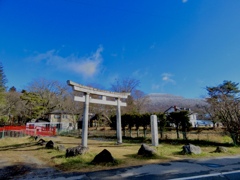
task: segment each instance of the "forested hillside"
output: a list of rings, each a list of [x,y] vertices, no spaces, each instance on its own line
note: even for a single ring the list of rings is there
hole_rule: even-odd
[[[149,94],[148,96],[150,100],[148,106],[147,104],[146,110],[149,112],[163,112],[167,109],[172,106],[176,106],[185,108],[189,108],[194,111],[197,111],[197,105],[206,105],[206,101],[205,103],[204,99],[189,99],[179,96],[172,95],[168,94],[162,94],[158,93],[160,94]]]

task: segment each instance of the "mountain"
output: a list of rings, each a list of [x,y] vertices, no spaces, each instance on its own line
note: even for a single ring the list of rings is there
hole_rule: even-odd
[[[179,96],[169,94],[153,93],[155,94],[151,94],[147,95],[150,101],[149,102],[146,108],[147,111],[150,112],[163,112],[172,106],[176,106],[185,108],[189,108],[194,111],[195,110],[197,110],[197,105],[206,105],[206,101],[205,103],[204,99],[194,99],[186,98]]]

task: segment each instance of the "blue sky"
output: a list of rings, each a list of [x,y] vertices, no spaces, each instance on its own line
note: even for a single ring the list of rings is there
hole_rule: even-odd
[[[142,0],[53,0],[0,0],[0,59],[8,80],[7,87],[15,86],[18,90],[22,90],[31,82],[39,78],[44,78],[50,80],[57,80],[64,83],[69,80],[85,85],[94,84],[101,88],[108,89],[116,79],[130,77],[140,80],[139,89],[146,93],[164,93],[178,95],[189,98],[199,98],[206,94],[205,86],[219,85],[224,79],[240,83],[240,0],[154,0],[150,1]]]

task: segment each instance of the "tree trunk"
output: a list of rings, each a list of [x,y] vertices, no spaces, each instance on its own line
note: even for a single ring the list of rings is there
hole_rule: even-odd
[[[234,145],[238,145],[238,134],[236,133],[232,133],[230,134],[233,141]]]
[[[161,127],[159,131],[160,131],[160,137],[162,140],[163,136],[163,129]]]
[[[148,128],[144,127],[144,138],[146,138],[146,129]]]
[[[187,140],[187,135],[186,131],[182,131],[183,139],[186,140]]]
[[[137,137],[139,137],[139,128],[137,128]]]
[[[186,134],[187,127],[186,129],[186,124],[185,123],[187,122],[183,122],[182,125],[182,131],[183,139],[186,140],[187,140],[187,132]]]
[[[126,131],[124,127],[123,130],[123,136],[126,137]]]
[[[129,132],[130,132],[130,136],[132,139],[132,128],[130,127]]]
[[[217,128],[216,127],[216,122],[212,121],[213,125],[213,129]]]
[[[177,139],[179,139],[180,138],[179,133],[179,127],[180,126],[176,125],[176,129]]]

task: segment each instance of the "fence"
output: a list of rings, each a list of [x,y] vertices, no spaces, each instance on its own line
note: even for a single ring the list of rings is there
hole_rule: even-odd
[[[232,143],[232,139],[231,139],[230,135],[223,131],[217,131],[205,130],[203,131],[190,131],[186,133],[188,140],[195,140],[210,141],[222,143]],[[95,129],[89,129],[88,134],[88,138],[95,137],[106,137],[104,138],[112,137],[116,136],[116,130],[107,129],[103,128],[101,128],[97,130]],[[140,131],[134,130],[131,131],[129,130],[122,131],[123,138],[124,137],[130,137],[134,138],[139,137],[145,137],[151,139],[151,131],[152,130],[148,129],[145,131],[142,129],[138,130]],[[167,131],[163,132],[163,136],[161,137],[160,131],[159,134],[159,139],[166,140],[175,140],[177,139],[177,135],[175,131],[173,130],[171,131]],[[63,131],[58,135],[81,137],[81,132],[80,130],[76,131],[77,130],[73,131]],[[184,139],[183,138],[182,132],[179,132],[180,139]]]
[[[44,126],[46,127],[38,126],[3,126],[5,127],[0,127],[0,138],[9,137],[13,137],[34,136],[53,136],[57,135],[57,129],[56,127],[52,127]],[[220,132],[206,131],[191,131],[186,133],[189,140],[202,140],[219,142],[224,143],[232,143],[232,140],[229,135],[224,132],[225,131]],[[116,130],[112,130],[107,128],[102,128],[98,129],[89,129],[89,133],[88,136],[91,137],[111,137],[116,136]],[[126,130],[122,132],[122,135],[126,137],[142,137],[151,138],[151,132],[149,128],[145,131],[142,130],[142,129],[138,131],[134,130],[130,131]],[[159,138],[166,139],[177,139],[177,136],[175,131],[165,131],[162,138],[161,137],[159,131]],[[59,135],[72,136],[82,137],[81,136],[81,130],[77,130],[73,131],[63,131],[59,132]],[[182,133],[180,132],[179,131],[180,139],[182,138]]]
[[[25,127],[27,126],[3,126],[5,127],[0,127],[0,138],[9,137],[16,137],[33,136],[55,136],[56,134],[56,128],[54,127],[45,127],[31,126]]]

